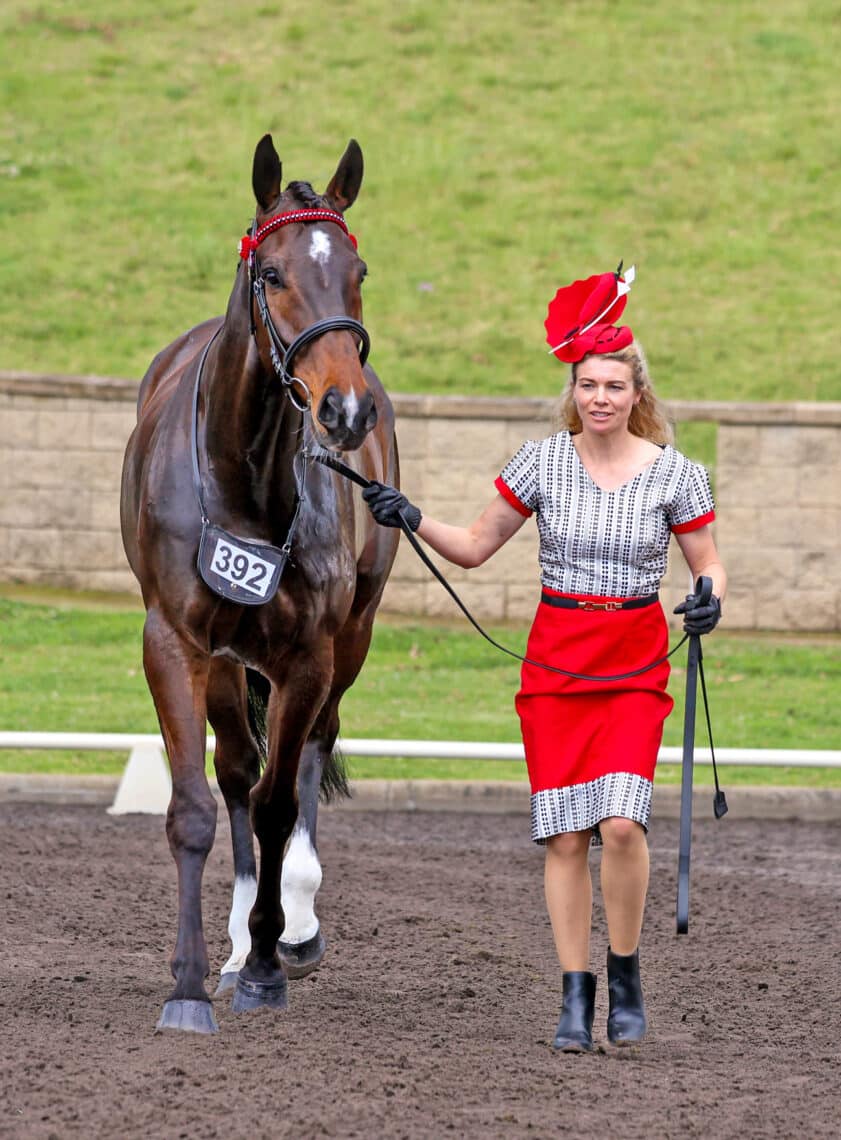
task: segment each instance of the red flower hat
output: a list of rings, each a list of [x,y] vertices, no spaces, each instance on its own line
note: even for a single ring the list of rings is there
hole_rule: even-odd
[[[606,273],[579,280],[558,290],[549,305],[545,325],[548,343],[557,359],[573,364],[591,353],[607,353],[621,350],[633,341],[633,333],[628,326],[615,326],[614,322],[620,318],[624,310],[631,285],[635,278],[635,269],[631,266],[623,276],[621,262],[616,273]]]

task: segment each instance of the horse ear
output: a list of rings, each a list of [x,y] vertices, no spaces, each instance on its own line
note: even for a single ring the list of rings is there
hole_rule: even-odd
[[[342,213],[352,206],[357,197],[363,178],[364,164],[362,151],[356,139],[351,139],[334,175],[325,191],[324,196],[332,208]]]
[[[252,173],[252,184],[255,197],[263,211],[268,211],[276,204],[281,192],[282,167],[270,134],[265,134],[255,149]]]

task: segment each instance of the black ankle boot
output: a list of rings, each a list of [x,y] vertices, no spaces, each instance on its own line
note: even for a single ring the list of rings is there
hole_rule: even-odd
[[[567,1052],[578,1052],[591,1051],[593,1047],[592,1036],[595,1002],[596,976],[589,972],[564,972],[563,977],[563,1005],[560,1019],[553,1044],[555,1049]]]
[[[630,955],[616,955],[608,948],[607,961],[609,1001],[609,1013],[607,1025],[608,1038],[611,1043],[617,1045],[636,1043],[644,1037],[647,1026],[640,976],[638,950]]]

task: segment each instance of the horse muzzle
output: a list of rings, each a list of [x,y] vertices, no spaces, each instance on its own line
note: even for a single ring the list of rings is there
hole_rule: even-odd
[[[332,385],[323,396],[313,417],[316,425],[324,434],[320,442],[330,450],[356,450],[377,423],[378,414],[372,391],[366,388],[360,397],[352,390],[344,392]]]

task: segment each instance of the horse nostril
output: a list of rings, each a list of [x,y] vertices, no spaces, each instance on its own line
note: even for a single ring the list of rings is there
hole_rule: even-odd
[[[335,430],[341,422],[343,401],[341,395],[336,388],[330,388],[321,401],[318,412],[318,419],[326,430]]]
[[[378,414],[373,395],[369,390],[360,402],[360,418],[364,429],[366,433],[371,431],[376,425],[378,418]]]

